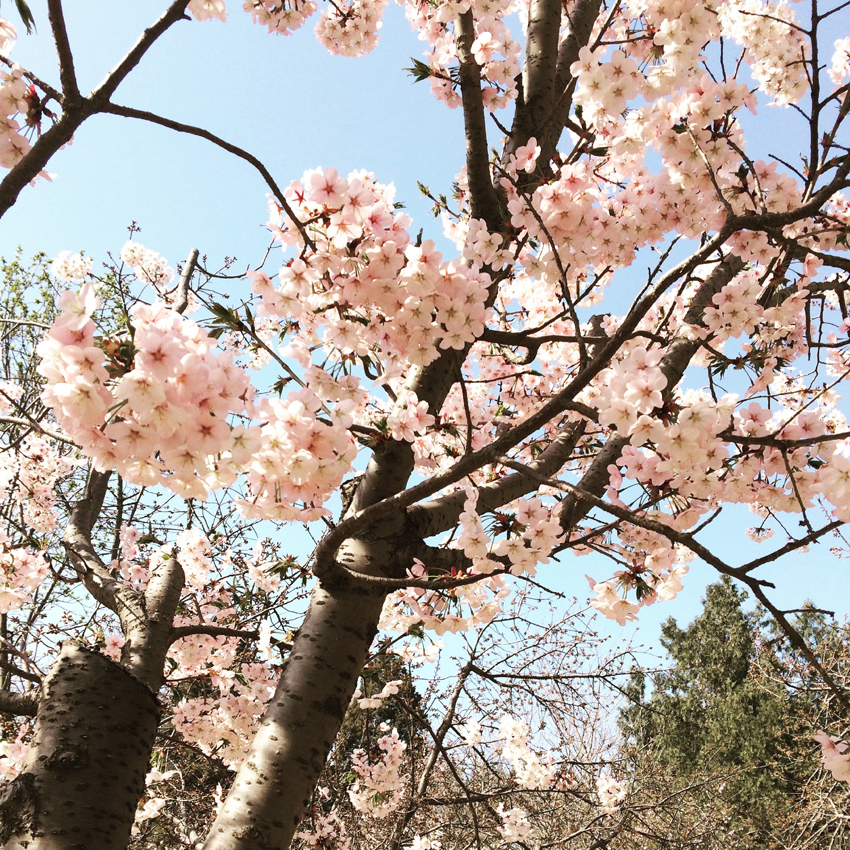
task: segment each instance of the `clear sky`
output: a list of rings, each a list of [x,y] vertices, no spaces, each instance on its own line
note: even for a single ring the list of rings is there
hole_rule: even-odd
[[[440,234],[417,190],[416,180],[446,191],[463,163],[462,115],[435,102],[426,83],[417,84],[402,70],[424,51],[397,5],[388,8],[379,49],[361,60],[330,56],[317,42],[310,23],[290,37],[271,35],[252,22],[239,3],[232,2],[229,22],[179,22],[160,40],[117,92],[114,101],[202,127],[260,157],[282,187],[309,168],[333,166],[343,173],[362,168],[373,171],[381,182],[397,184],[398,195],[432,237]],[[143,228],[139,240],[176,263],[195,246],[212,257],[236,256],[246,264],[257,262],[266,247],[266,185],[252,167],[205,142],[145,123],[112,116],[98,116],[85,123],[70,146],[55,157],[48,170],[58,175],[52,185],[43,181],[23,193],[17,206],[0,222],[0,254],[9,255],[19,243],[26,253],[82,249],[97,258],[107,250],[119,250],[126,237],[126,226],[135,219]],[[165,6],[165,2],[123,2],[89,0],[64,4],[82,90],[92,90]],[[58,77],[44,2],[31,3],[41,31],[33,37],[22,34],[10,57],[56,85]]]
[[[228,24],[187,22],[172,27],[119,89],[115,101],[203,127],[261,157],[282,187],[313,166],[333,166],[343,173],[362,167],[374,172],[381,182],[394,182],[416,225],[440,243],[441,229],[417,190],[417,180],[446,193],[463,162],[462,116],[434,100],[426,83],[416,84],[401,70],[424,51],[398,6],[389,5],[378,49],[363,59],[332,57],[317,43],[310,24],[290,37],[271,36],[254,24],[234,0]],[[132,220],[143,228],[137,239],[177,264],[196,246],[215,265],[226,255],[237,257],[241,268],[258,263],[267,246],[265,184],[251,167],[203,141],[129,119],[99,115],[85,124],[70,147],[60,152],[48,166],[57,175],[53,183],[42,181],[23,192],[18,204],[0,222],[0,254],[9,258],[20,244],[25,257],[41,250],[54,257],[60,250],[84,250],[98,261],[120,250]],[[80,0],[66,3],[68,27],[82,89],[93,88],[165,7],[165,2]],[[807,597],[844,615],[850,609],[847,567],[828,555],[828,543],[766,571],[779,587],[775,597],[784,607],[795,608]],[[696,615],[703,586],[718,577],[710,569],[695,567],[679,599],[641,611],[642,636],[654,641],[659,622],[671,615],[684,622]],[[10,56],[54,85],[58,80],[44,2],[30,3],[40,28],[37,36],[22,35]],[[601,581],[610,575],[610,562],[568,556],[560,567],[542,568],[541,581],[584,599],[588,594],[585,571]],[[756,523],[747,511],[739,511],[730,522],[716,524],[717,552],[734,565],[782,544],[779,535],[761,547],[746,540],[743,529]],[[783,140],[782,124],[794,117],[781,109],[772,116],[771,143]],[[499,132],[492,127],[491,143],[498,144]],[[13,4],[8,0],[2,9],[9,15]]]

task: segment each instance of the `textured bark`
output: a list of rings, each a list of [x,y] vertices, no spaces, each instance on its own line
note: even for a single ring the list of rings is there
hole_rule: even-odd
[[[5,690],[0,691],[0,712],[16,716],[36,716],[38,707],[39,689],[35,689],[22,693],[12,692]]]
[[[577,60],[580,48],[588,44],[593,25],[602,5],[601,0],[577,0],[569,13],[570,31],[558,44],[556,36],[553,43],[551,28],[553,21],[560,21],[562,5],[548,0],[537,0],[529,6],[529,53],[523,72],[523,88],[517,103],[510,134],[502,156],[503,162],[534,135],[541,147],[538,169],[529,181],[522,180],[523,187],[528,189],[544,177],[559,140],[572,106],[572,76],[568,68]],[[559,29],[555,23],[555,36]]]
[[[533,126],[539,126],[550,112],[555,90],[555,76],[562,5],[560,0],[531,0],[529,5],[526,56],[523,72],[523,86],[524,106],[530,116]]]
[[[287,846],[303,813],[341,724],[377,628],[385,594],[359,590],[328,590],[315,588],[308,613],[298,633],[274,697],[261,724],[249,756],[240,769],[233,786],[205,844],[205,850],[235,850],[239,848],[270,850]]]
[[[0,792],[0,840],[6,850],[125,850],[136,810],[142,791],[161,710],[154,692],[119,665],[99,653],[67,641],[44,682],[30,754],[21,774]]]

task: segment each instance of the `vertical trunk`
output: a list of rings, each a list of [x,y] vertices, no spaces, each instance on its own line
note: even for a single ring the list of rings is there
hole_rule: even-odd
[[[3,648],[0,652],[0,689],[5,690],[9,690],[11,681],[11,673],[8,667],[10,660],[9,654],[5,648],[8,635],[8,627],[7,614],[3,613],[0,617],[0,636],[3,642],[2,644]]]
[[[324,581],[315,587],[304,622],[298,633],[276,689],[248,755],[206,839],[203,850],[285,850],[290,843],[335,740],[377,630],[386,591],[343,578]],[[396,515],[380,522],[359,537],[346,539],[335,558],[349,570],[373,576],[388,575],[411,564],[403,516]],[[390,442],[375,452],[348,511],[356,512],[402,491],[413,468],[413,454],[408,443]],[[410,378],[418,397],[427,399],[432,409],[440,410],[464,355],[453,350]]]
[[[116,663],[97,652],[67,641],[45,680],[29,756],[21,774],[0,792],[0,839],[7,850],[123,850],[127,845],[137,805],[142,793],[160,713],[156,696],[149,688]]]
[[[385,594],[360,588],[328,589],[316,586],[305,621],[300,628],[278,686],[252,746],[203,848],[207,850],[277,850],[288,846],[308,804],[310,796],[338,732],[377,628]]]

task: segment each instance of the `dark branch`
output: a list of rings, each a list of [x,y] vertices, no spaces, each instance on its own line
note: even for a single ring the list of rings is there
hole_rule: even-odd
[[[159,38],[176,22],[187,19],[185,12],[190,0],[175,0],[158,20],[151,26],[146,29],[136,43],[113,70],[108,75],[98,88],[93,91],[89,98],[95,106],[95,111],[100,111],[108,104],[110,99],[121,83],[134,68],[138,65],[147,52]]]
[[[199,635],[206,635],[216,637],[220,636],[244,638],[250,640],[259,640],[259,632],[254,630],[245,630],[220,626],[197,624],[199,625],[191,625],[174,627],[171,632],[171,643],[188,636]]]
[[[308,246],[315,249],[313,241],[287,201],[282,191],[266,167],[256,156],[202,128],[169,119],[144,110],[109,103],[100,108],[100,112],[147,121],[179,132],[199,137],[211,142],[221,148],[252,165],[261,175],[277,201],[296,227]]]
[[[68,37],[61,0],[48,0],[48,15],[59,61],[60,77],[63,96],[63,106],[74,106],[80,101],[80,93],[76,78],[73,57]]]
[[[458,17],[456,25],[461,92],[465,125],[467,174],[470,196],[471,214],[473,218],[484,220],[490,232],[500,232],[503,223],[498,211],[498,199],[491,181],[485,117],[481,89],[480,69],[472,54],[471,48],[475,38],[473,13],[469,10]]]
[[[38,709],[38,705],[40,693],[40,689],[35,689],[22,693],[11,692],[6,690],[0,690],[0,712],[11,715],[20,716],[36,716]]]

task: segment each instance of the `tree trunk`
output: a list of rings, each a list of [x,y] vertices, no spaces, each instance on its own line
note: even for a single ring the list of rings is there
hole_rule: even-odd
[[[155,694],[120,665],[97,652],[70,641],[64,644],[44,683],[31,749],[22,773],[0,792],[0,839],[7,850],[125,850],[138,801],[141,797],[161,710]]]
[[[313,593],[306,619],[300,628],[275,693],[250,750],[204,846],[204,850],[277,850],[288,847],[341,725],[376,631],[385,595],[370,589],[326,589],[318,585]]]

